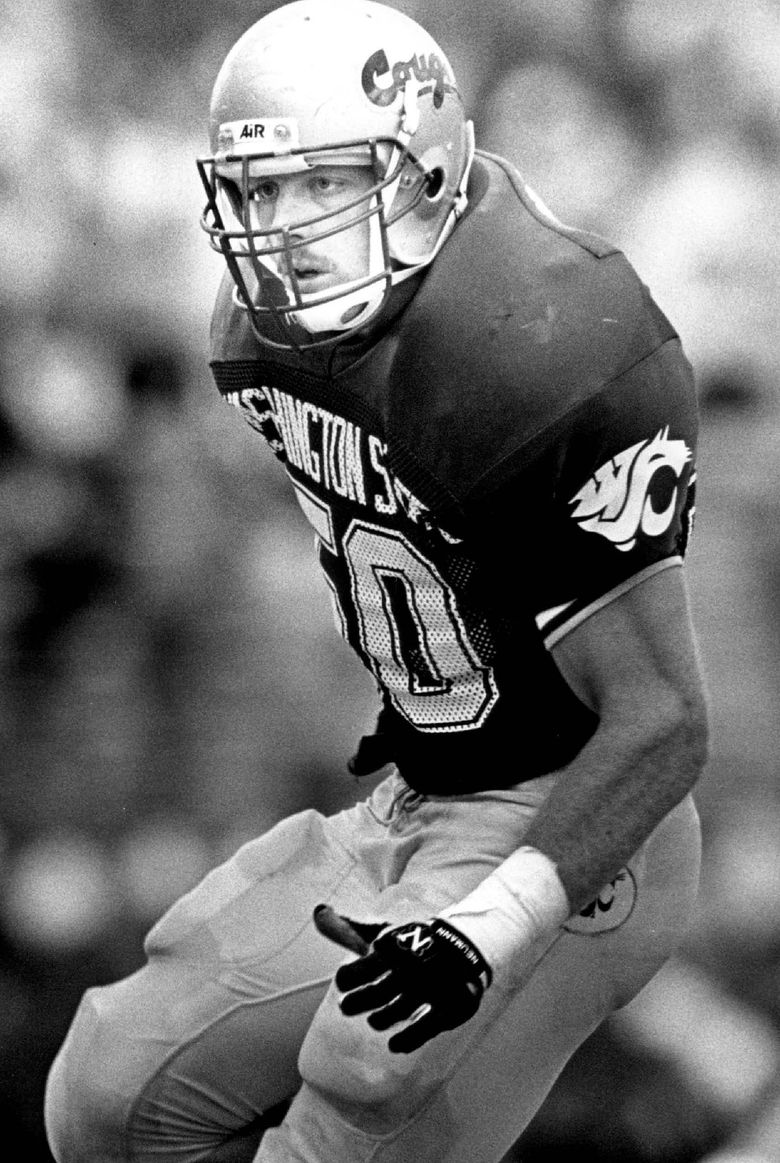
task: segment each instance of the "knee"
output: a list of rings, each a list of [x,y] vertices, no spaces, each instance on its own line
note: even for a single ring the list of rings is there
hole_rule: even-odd
[[[65,1041],[51,1068],[46,1086],[44,1112],[46,1131],[52,1153],[58,1163],[117,1163],[125,1158],[124,1130],[128,1111],[132,1102],[122,1039],[114,1036],[111,1020],[107,1021],[101,1005],[102,988],[86,992],[76,1013]]]

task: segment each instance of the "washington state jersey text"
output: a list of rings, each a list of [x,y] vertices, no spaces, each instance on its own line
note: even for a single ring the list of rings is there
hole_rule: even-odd
[[[276,387],[262,387],[227,393],[227,402],[238,408],[253,427],[261,431],[277,453],[283,453],[286,460],[312,481],[328,491],[366,507],[383,516],[393,516],[401,512],[418,521],[426,511],[424,505],[384,466],[388,448],[377,436],[366,433],[355,423],[312,403],[298,399]],[[276,433],[269,431],[269,422],[273,424]]]

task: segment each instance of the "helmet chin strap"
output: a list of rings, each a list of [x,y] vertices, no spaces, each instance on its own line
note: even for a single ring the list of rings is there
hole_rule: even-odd
[[[384,300],[384,291],[377,291],[373,286],[338,295],[338,299],[325,303],[313,304],[291,313],[291,319],[311,333],[347,331],[355,329],[368,321],[378,310]],[[309,296],[303,294],[302,298],[305,303]]]

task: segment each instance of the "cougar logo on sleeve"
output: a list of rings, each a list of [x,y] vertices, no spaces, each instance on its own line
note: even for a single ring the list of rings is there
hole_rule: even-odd
[[[649,493],[655,475],[660,469],[669,468],[679,480],[685,465],[693,455],[683,440],[670,439],[668,426],[658,432],[654,438],[636,443],[602,465],[569,502],[576,506],[571,515],[585,531],[601,534],[623,552],[634,548],[640,530],[648,536],[659,536],[668,529],[673,519],[677,501],[677,486],[673,490],[667,506],[660,512],[655,509]]]
[[[570,933],[588,936],[593,936],[612,931],[622,926],[629,918],[633,912],[637,895],[636,881],[630,869],[625,868],[600,892],[599,896],[578,914],[570,918],[562,927]]]

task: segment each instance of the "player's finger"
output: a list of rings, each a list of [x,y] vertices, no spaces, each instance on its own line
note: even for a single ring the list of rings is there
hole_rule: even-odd
[[[345,994],[340,1003],[341,1010],[346,1015],[350,1016],[371,1011],[387,1005],[399,995],[399,988],[397,982],[389,975],[380,981],[363,988],[351,991]]]
[[[420,1017],[413,1021],[391,1037],[388,1042],[388,1049],[394,1053],[409,1053],[415,1051],[442,1031],[442,1027],[432,1012],[431,1006],[426,1004],[424,1007],[420,1007]]]
[[[385,926],[381,924],[369,924],[353,920],[338,913],[328,904],[320,904],[314,909],[313,916],[314,924],[320,933],[334,942],[360,955],[367,953],[371,943]]]
[[[335,975],[335,981],[337,988],[343,992],[364,987],[385,975],[388,971],[388,964],[379,954],[371,952],[354,961],[347,962],[339,967]]]
[[[399,995],[388,1004],[370,1014],[367,1020],[370,1026],[377,1030],[385,1030],[402,1021],[409,1019],[420,1007],[420,999],[406,995]]]

